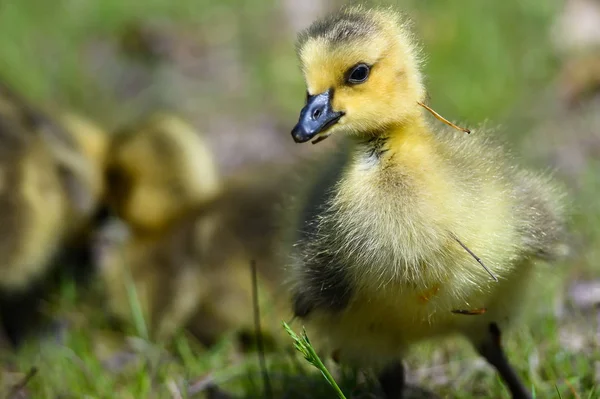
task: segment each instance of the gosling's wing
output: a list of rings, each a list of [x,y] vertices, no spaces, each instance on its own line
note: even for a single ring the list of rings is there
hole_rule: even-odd
[[[524,252],[538,258],[551,261],[559,259],[567,254],[566,233],[565,194],[561,187],[551,180],[550,176],[524,170],[518,172],[515,178],[514,194],[516,201],[516,207],[515,211],[520,217],[519,231]]]

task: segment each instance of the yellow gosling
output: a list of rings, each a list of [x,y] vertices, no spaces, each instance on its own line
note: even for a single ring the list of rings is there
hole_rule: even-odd
[[[307,327],[312,340],[325,352],[338,354],[341,362],[376,369],[387,398],[401,398],[404,380],[401,358],[410,345],[428,339],[462,333],[501,375],[515,398],[531,397],[512,369],[500,345],[500,332],[515,322],[530,289],[539,261],[556,259],[564,253],[562,194],[548,177],[521,169],[483,127],[469,134],[426,120],[421,104],[425,97],[419,53],[405,18],[391,9],[372,9],[350,6],[313,24],[300,35],[297,48],[307,88],[307,101],[291,134],[296,142],[317,142],[331,136],[341,136],[342,148],[328,160],[303,173],[314,181],[295,202],[297,222],[290,227],[290,239],[295,242],[289,276],[295,314]]]

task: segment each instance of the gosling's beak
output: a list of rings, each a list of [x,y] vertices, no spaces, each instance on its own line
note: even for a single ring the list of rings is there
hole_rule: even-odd
[[[316,95],[308,96],[307,103],[300,113],[300,117],[298,122],[291,132],[294,141],[298,143],[303,143],[310,140],[319,134],[324,132],[336,123],[345,114],[342,112],[336,112],[332,110],[331,102],[332,96],[332,90],[330,89],[325,92]]]

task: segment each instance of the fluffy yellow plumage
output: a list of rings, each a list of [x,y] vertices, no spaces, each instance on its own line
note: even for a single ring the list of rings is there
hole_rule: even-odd
[[[0,171],[2,176],[0,187],[6,205],[3,209],[4,217],[8,219],[5,227],[9,232],[3,238],[6,264],[3,276],[0,280],[0,287],[18,290],[25,287],[47,269],[49,261],[62,244],[73,236],[92,216],[100,201],[103,191],[103,177],[104,155],[107,139],[101,130],[90,122],[73,114],[65,114],[54,120],[31,106],[5,86],[0,89],[0,117],[5,154],[2,158]]]
[[[203,137],[191,126],[177,116],[164,113],[155,113],[140,123],[130,127],[117,134],[112,145],[108,162],[108,201],[117,214],[133,228],[149,231],[160,230],[171,221],[185,213],[190,207],[213,198],[220,189],[218,172],[211,153]]]
[[[12,341],[17,344],[32,322],[37,311],[37,292],[44,285],[46,277],[58,254],[68,244],[77,239],[92,217],[100,200],[103,188],[103,169],[102,144],[106,139],[102,131],[89,122],[73,115],[53,118],[33,106],[3,83],[0,83],[0,136],[2,150],[0,156],[0,196],[3,233],[0,244],[0,254],[3,260],[0,281],[1,304],[0,315]],[[96,151],[88,151],[93,140]],[[79,120],[78,124],[73,123],[75,117]]]
[[[82,163],[85,161],[89,166],[84,168],[80,167],[80,179],[85,182],[86,188],[93,199],[91,208],[95,209],[105,193],[105,171],[110,141],[107,133],[93,122],[75,113],[70,112],[60,114],[59,120],[76,145]]]
[[[402,16],[389,9],[369,9],[353,6],[315,23],[299,37],[298,50],[307,86],[307,103],[292,134],[296,142],[319,141],[333,134],[346,134],[347,157],[315,172],[330,175],[316,178],[311,201],[298,205],[305,216],[296,247],[291,276],[295,314],[306,322],[314,341],[320,340],[321,349],[335,353],[341,361],[357,365],[369,364],[381,370],[381,382],[389,398],[401,395],[400,358],[409,345],[422,340],[456,333],[465,335],[504,377],[515,397],[528,397],[497,344],[500,331],[517,317],[521,302],[526,299],[537,260],[557,258],[563,250],[561,194],[546,177],[514,167],[514,161],[483,127],[470,135],[455,130],[434,128],[426,120],[419,104],[425,96],[416,48]],[[462,243],[482,259],[498,282],[463,248]],[[452,311],[486,309],[481,315],[467,317]]]

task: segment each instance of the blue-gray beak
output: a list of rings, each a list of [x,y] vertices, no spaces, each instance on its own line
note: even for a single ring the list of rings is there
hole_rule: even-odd
[[[310,140],[320,133],[322,133],[335,124],[345,114],[342,112],[333,112],[331,104],[333,90],[330,89],[325,92],[316,95],[308,96],[306,105],[301,111],[298,122],[291,132],[294,141],[298,143],[303,143]]]

